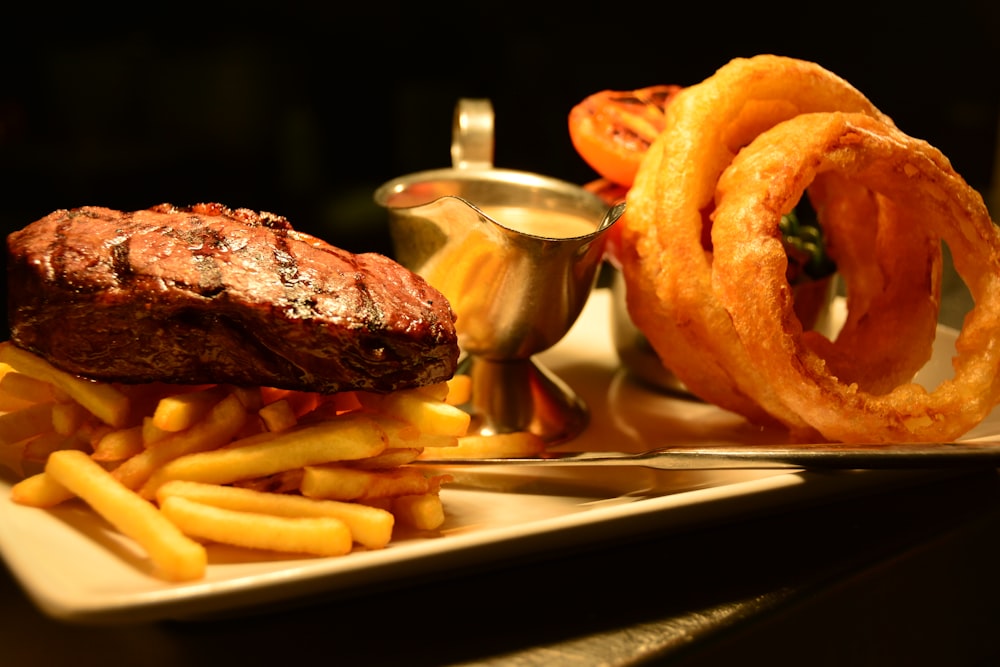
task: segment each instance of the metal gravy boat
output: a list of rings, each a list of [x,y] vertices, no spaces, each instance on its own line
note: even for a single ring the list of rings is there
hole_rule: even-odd
[[[387,209],[392,243],[397,261],[422,276],[445,295],[455,311],[462,357],[458,373],[471,376],[472,398],[464,408],[473,416],[470,432],[488,435],[520,431],[532,431],[549,445],[569,440],[581,432],[588,422],[588,409],[574,391],[532,357],[561,340],[577,319],[594,286],[603,257],[605,234],[625,211],[622,204],[609,209],[600,197],[574,184],[528,172],[493,167],[493,111],[489,100],[461,99],[456,107],[453,130],[452,167],[415,173],[389,181],[375,190],[375,201]]]

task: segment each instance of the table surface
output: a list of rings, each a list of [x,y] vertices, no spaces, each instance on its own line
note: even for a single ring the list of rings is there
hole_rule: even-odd
[[[766,659],[770,665],[996,664],[1000,651],[995,629],[1000,622],[1000,478],[995,470],[953,471],[887,492],[661,537],[652,536],[575,553],[549,554],[544,561],[505,564],[463,576],[423,582],[346,599],[303,601],[298,605],[219,620],[90,627],[51,620],[33,606],[7,572],[0,573],[0,663],[7,665],[106,665],[125,660],[132,665],[291,664],[319,655],[344,665],[510,664],[531,666],[611,664],[715,665]]]

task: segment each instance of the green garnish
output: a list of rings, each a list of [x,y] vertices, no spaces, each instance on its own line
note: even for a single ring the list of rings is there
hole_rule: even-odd
[[[823,233],[812,208],[804,198],[791,213],[782,216],[779,226],[782,233],[782,241],[789,259],[787,274],[788,282],[792,285],[813,280],[819,280],[829,276],[837,271],[836,263],[826,254]]]

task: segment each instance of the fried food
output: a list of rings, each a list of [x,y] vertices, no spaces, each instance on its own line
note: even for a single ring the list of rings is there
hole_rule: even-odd
[[[321,556],[340,556],[350,552],[353,544],[350,530],[344,522],[334,517],[289,517],[225,509],[216,506],[199,503],[180,496],[167,495],[160,504],[160,510],[165,517],[185,534],[198,539],[230,544],[248,548],[309,554]]]
[[[300,495],[267,493],[240,487],[174,480],[166,483],[157,489],[157,502],[171,496],[182,497],[196,503],[236,511],[292,518],[297,517],[331,517],[342,521],[349,529],[354,541],[370,549],[381,549],[390,542],[395,521],[393,513],[383,509],[361,504],[307,498]]]
[[[205,548],[186,534],[150,503],[119,483],[100,465],[83,452],[76,450],[63,450],[51,453],[46,464],[45,472],[52,480],[82,499],[98,513],[124,534],[133,539],[147,551],[160,576],[170,581],[187,581],[204,577],[207,560]]]
[[[437,530],[445,519],[439,491],[451,478],[408,467],[426,448],[454,450],[469,426],[469,378],[454,376],[459,353],[451,305],[425,281],[392,260],[374,253],[352,254],[295,230],[280,216],[211,204],[182,208],[165,205],[128,213],[93,206],[57,211],[10,235],[6,241],[11,274],[11,340],[0,342],[0,462],[23,478],[10,489],[13,502],[45,509],[79,497],[144,549],[165,579],[197,579],[205,574],[204,542],[319,555],[342,555],[355,543],[369,549],[387,546],[397,523],[421,530]],[[188,543],[197,545],[195,552],[178,555]]]
[[[389,545],[396,524],[427,531],[439,528],[445,519],[439,491],[452,478],[405,466],[420,456],[426,444],[436,448],[456,447],[470,416],[448,401],[452,381],[403,390],[397,398],[351,391],[334,394],[217,385],[195,389],[170,384],[112,385],[83,380],[53,367],[28,351],[21,350],[0,368],[0,379],[19,378],[11,384],[29,388],[14,409],[0,413],[0,462],[24,477],[10,488],[14,503],[47,509],[79,497],[148,554],[153,574],[171,582],[198,579],[205,575],[207,546],[217,542],[253,549],[331,556],[352,552],[352,543],[371,550]],[[350,475],[349,494],[330,479],[319,494],[307,482],[307,469],[338,464]],[[125,417],[119,427],[104,423],[108,396]],[[61,387],[75,387],[75,381],[115,391],[63,393]],[[82,418],[71,436],[56,431],[69,425],[65,413]],[[289,406],[279,424],[269,417],[275,404]],[[158,418],[165,429],[146,428]],[[9,342],[0,343],[0,350],[14,346]]]
[[[872,116],[855,113],[800,114],[760,134],[737,155],[718,180],[712,231],[714,258],[711,269],[713,294],[726,311],[759,379],[752,389],[767,388],[786,406],[829,439],[848,441],[952,441],[980,422],[1000,400],[1000,237],[979,194],[960,177],[939,150]],[[786,256],[775,231],[782,213],[794,205],[814,179],[832,172],[870,191],[902,228],[887,232],[880,217],[877,234],[891,234],[891,248],[877,248],[879,259],[889,254],[907,263],[914,262],[894,244],[909,235],[934,244],[947,243],[955,259],[956,270],[969,288],[975,303],[958,337],[954,376],[931,391],[907,380],[885,391],[868,391],[845,372],[839,378],[822,354],[827,346],[814,347],[796,320],[785,275]],[[904,344],[912,334],[891,304],[869,308],[864,326],[849,341],[836,340],[833,347],[847,346],[837,363],[843,368],[847,355],[864,352],[864,342],[876,337]],[[922,301],[928,285],[915,284],[902,292]],[[928,283],[932,273],[922,264],[915,273]],[[888,279],[908,274],[905,265],[887,274]],[[852,232],[834,226],[833,230],[843,238]],[[873,293],[876,303],[890,289]],[[854,275],[845,276],[850,287]]]
[[[660,357],[694,395],[760,423],[785,425],[795,439],[824,437],[761,376],[758,365],[732,324],[731,316],[712,290],[712,268],[719,252],[712,245],[717,183],[736,155],[765,130],[802,114],[837,111],[864,114],[891,128],[895,124],[850,83],[814,63],[768,54],[732,60],[703,82],[681,89],[666,108],[665,127],[644,157],[628,195],[619,258],[626,283],[629,314]],[[809,195],[822,225],[830,230],[831,256],[843,255],[847,264],[850,313],[841,346],[831,346],[831,365],[846,373],[851,353],[837,355],[851,339],[853,353],[864,343],[872,345],[868,360],[888,358],[878,369],[857,371],[856,382],[879,392],[911,375],[929,359],[938,310],[941,251],[929,234],[917,232],[911,239],[904,231],[912,225],[912,210],[904,210],[854,183],[823,176]],[[871,315],[881,310],[891,310],[891,320],[911,332],[913,343],[894,347],[899,338],[887,339],[884,331],[868,326]],[[904,242],[906,261],[887,258],[887,246]]]
[[[818,175],[809,187],[809,196],[822,203],[819,217],[826,231],[828,251],[837,263],[839,277],[846,287],[848,313],[846,321],[834,341],[815,333],[806,333],[808,344],[824,358],[832,373],[845,383],[856,383],[864,391],[879,394],[909,380],[931,356],[940,303],[941,243],[921,223],[921,212],[913,207],[903,206],[846,178],[838,171],[828,171]]]

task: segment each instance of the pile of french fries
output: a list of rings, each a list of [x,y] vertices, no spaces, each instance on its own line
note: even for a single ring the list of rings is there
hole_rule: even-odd
[[[10,490],[14,502],[44,509],[78,498],[146,552],[154,574],[168,581],[188,581],[204,577],[208,561],[205,544],[220,543],[253,549],[325,556],[341,556],[357,548],[380,549],[390,544],[396,524],[435,531],[446,518],[439,491],[451,478],[406,465],[427,458],[532,455],[544,445],[529,433],[486,436],[468,433],[470,415],[458,407],[469,399],[468,376],[457,376],[448,382],[386,394],[353,391],[330,395],[268,388],[244,388],[218,385],[184,386],[164,384],[124,385],[94,382],[59,370],[45,360],[8,342],[0,342],[0,461],[21,477]]]

